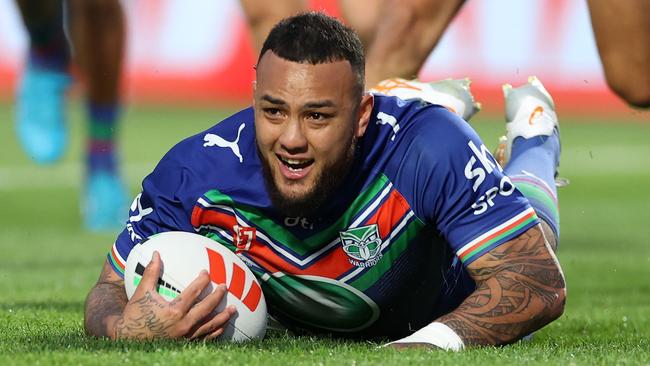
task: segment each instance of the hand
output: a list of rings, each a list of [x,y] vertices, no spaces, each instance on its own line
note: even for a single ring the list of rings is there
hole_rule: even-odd
[[[196,300],[210,282],[209,274],[204,270],[171,302],[166,301],[156,290],[162,264],[159,253],[154,251],[152,259],[146,268],[141,281],[132,297],[126,305],[121,316],[114,321],[111,333],[115,339],[128,338],[137,339],[172,338],[184,338],[194,339],[198,338],[213,339],[221,335],[229,318],[237,312],[234,306],[229,306],[220,313],[213,316],[212,313],[221,301],[226,293],[226,285],[219,285],[217,289],[200,301]]]

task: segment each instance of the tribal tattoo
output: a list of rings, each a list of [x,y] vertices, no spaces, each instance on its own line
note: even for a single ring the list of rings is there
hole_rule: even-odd
[[[87,297],[85,305],[85,320],[84,322],[86,334],[99,337],[108,337],[115,335],[109,334],[106,320],[112,316],[120,316],[128,300],[124,287],[123,280],[114,274],[110,264],[106,263],[100,276],[99,280]]]
[[[518,237],[492,250],[468,266],[468,271],[476,282],[477,288],[457,309],[437,320],[451,327],[461,338],[466,346],[477,345],[499,345],[511,343],[547,324],[562,314],[565,298],[565,282],[561,269],[557,260],[538,227],[534,227]]]

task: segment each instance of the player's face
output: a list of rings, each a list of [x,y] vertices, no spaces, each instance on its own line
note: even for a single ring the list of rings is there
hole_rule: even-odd
[[[268,51],[261,59],[257,68],[257,78],[254,94],[255,124],[258,149],[264,166],[269,190],[274,203],[288,214],[303,214],[316,207],[334,189],[338,186],[347,173],[353,159],[355,142],[365,132],[372,108],[372,96],[366,95],[360,98],[351,66],[346,60],[314,65],[287,61]]]

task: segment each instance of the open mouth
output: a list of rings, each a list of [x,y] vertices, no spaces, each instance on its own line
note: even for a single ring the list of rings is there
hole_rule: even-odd
[[[296,159],[286,158],[276,154],[277,158],[279,159],[281,163],[291,171],[295,172],[299,172],[309,167],[314,163],[314,159]]]

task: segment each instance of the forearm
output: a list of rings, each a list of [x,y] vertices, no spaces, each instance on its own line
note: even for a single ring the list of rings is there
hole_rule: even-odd
[[[511,343],[549,323],[562,314],[565,298],[565,282],[556,259],[547,244],[539,245],[539,241],[543,239],[540,229],[531,230],[510,242],[499,247],[484,256],[480,268],[468,268],[478,284],[476,290],[454,311],[436,320],[447,325],[458,334],[466,346],[477,345],[498,345]],[[502,260],[506,255],[510,259],[506,261]]]

